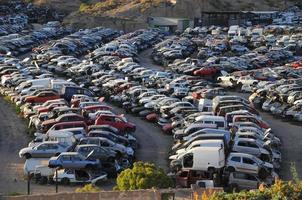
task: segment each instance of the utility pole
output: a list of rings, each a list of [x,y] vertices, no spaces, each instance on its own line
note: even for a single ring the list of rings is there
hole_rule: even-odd
[[[58,192],[58,168],[56,168],[55,175],[56,173],[55,179],[56,177],[56,184],[55,187],[56,185],[55,189],[57,194]]]
[[[27,177],[27,195],[30,195],[30,185],[31,177],[30,172],[28,172]]]

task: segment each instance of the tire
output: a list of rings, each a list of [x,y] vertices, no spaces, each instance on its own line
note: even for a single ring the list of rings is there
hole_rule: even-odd
[[[63,178],[61,181],[62,184],[64,185],[68,185],[70,182],[71,181],[67,178]]]
[[[47,184],[48,181],[47,177],[41,177],[39,181],[39,184],[43,185]]]
[[[215,172],[215,169],[213,167],[209,167],[208,170],[209,176],[212,180],[213,178],[213,176]]]
[[[261,168],[258,173],[259,178],[264,179],[266,178],[268,174],[266,170],[263,168]]]
[[[228,187],[230,187],[230,192],[238,192],[239,190],[238,185],[236,184],[232,184]]]
[[[230,172],[235,172],[235,168],[233,167],[227,167],[227,171]]]
[[[60,154],[61,153],[56,153],[55,156],[59,156]]]
[[[24,153],[24,157],[27,159],[30,159],[32,157],[31,154],[27,153],[25,155]]]

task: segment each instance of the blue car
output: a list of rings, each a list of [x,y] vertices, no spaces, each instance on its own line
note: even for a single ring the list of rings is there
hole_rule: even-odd
[[[65,153],[61,153],[59,156],[53,157],[50,158],[48,166],[51,168],[61,168],[78,169],[89,168],[87,169],[96,168],[100,165],[100,161],[99,160],[95,160],[89,159],[89,155],[86,157],[76,152],[63,152]]]

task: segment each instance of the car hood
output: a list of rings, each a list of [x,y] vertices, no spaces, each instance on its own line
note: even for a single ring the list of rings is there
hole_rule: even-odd
[[[263,166],[264,166],[269,169],[273,169],[273,165],[271,163],[265,162],[264,161]]]
[[[23,153],[31,152],[33,149],[33,147],[26,147],[20,150],[21,155]]]

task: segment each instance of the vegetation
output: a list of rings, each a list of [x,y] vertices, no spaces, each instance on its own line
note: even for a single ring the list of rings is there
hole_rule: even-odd
[[[126,5],[139,5],[140,7],[140,11],[143,12],[152,7],[154,7],[158,6],[162,3],[167,2],[166,0],[137,0],[133,1],[127,0],[107,0],[92,4],[94,3],[89,4],[87,0],[83,0],[80,2],[82,2],[78,10],[82,13],[98,15],[96,14],[102,14],[105,12],[112,11]]]
[[[80,188],[77,188],[75,191],[75,192],[80,193],[93,192],[97,192],[101,191],[100,188],[97,187],[91,184],[86,184],[86,185]]]
[[[142,189],[159,188],[167,188],[171,186],[172,186],[172,181],[166,174],[163,169],[155,167],[155,165],[154,164],[139,162],[135,162],[132,169],[127,169],[122,172],[117,178],[117,186],[114,188],[117,190],[123,190],[121,191],[130,190]]]
[[[258,190],[244,191],[242,191],[238,193],[214,193],[210,195],[203,194],[201,199],[204,200],[247,200],[249,199],[256,200],[301,200],[302,198],[302,181],[299,180],[297,171],[296,170],[295,165],[292,163],[291,165],[292,181],[288,181],[276,180],[274,185],[270,186],[272,187],[267,187],[263,184],[260,185]]]

